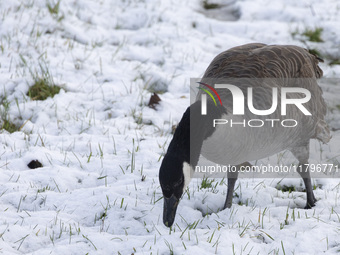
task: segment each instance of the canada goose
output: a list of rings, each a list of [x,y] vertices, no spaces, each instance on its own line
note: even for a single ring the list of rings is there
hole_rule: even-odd
[[[302,170],[299,174],[303,179],[305,185],[307,197],[306,209],[313,207],[316,201],[314,196],[309,172],[304,164],[308,164],[309,152],[309,141],[314,138],[326,143],[331,139],[328,127],[324,120],[326,112],[326,105],[322,97],[322,91],[315,79],[322,77],[322,71],[317,64],[322,60],[311,54],[305,49],[296,46],[284,45],[269,45],[254,43],[232,48],[217,55],[208,67],[201,81],[202,87],[205,81],[210,82],[210,86],[215,87],[214,80],[221,78],[225,79],[236,78],[234,84],[244,92],[248,86],[255,86],[253,97],[258,97],[257,104],[258,109],[269,109],[272,103],[272,93],[266,93],[266,88],[299,87],[305,87],[311,94],[311,100],[302,105],[312,114],[308,116],[298,109],[287,112],[286,118],[298,120],[298,125],[293,128],[276,127],[271,129],[267,126],[260,128],[231,128],[226,125],[219,125],[215,128],[211,124],[214,119],[225,119],[230,120],[232,116],[233,102],[231,93],[224,89],[216,89],[221,97],[224,105],[216,107],[210,99],[207,103],[209,114],[205,115],[200,114],[202,110],[200,97],[203,92],[199,91],[196,102],[189,106],[180,121],[161,164],[159,175],[159,179],[164,198],[163,223],[169,227],[173,224],[178,204],[182,195],[190,181],[191,174],[197,163],[201,154],[209,160],[222,165],[230,164],[236,166],[247,165],[249,161],[264,158],[287,149],[296,157]],[[228,173],[228,188],[224,208],[231,208],[233,192],[238,173]],[[269,81],[245,83],[236,81],[241,78],[254,78],[267,79]],[[270,117],[281,121],[283,117],[277,109]],[[300,82],[288,82],[290,78],[305,78]],[[255,115],[247,111],[243,117],[247,120]],[[269,116],[255,116],[258,119],[265,119]],[[295,94],[293,98],[304,96]],[[190,144],[190,135],[194,142]]]

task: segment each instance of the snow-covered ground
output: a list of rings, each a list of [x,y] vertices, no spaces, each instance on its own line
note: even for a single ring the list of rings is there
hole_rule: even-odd
[[[336,254],[340,252],[340,190],[339,179],[313,178],[318,204],[311,210],[304,210],[305,196],[300,178],[282,180],[280,185],[295,186],[297,191],[289,193],[276,189],[279,180],[267,179],[239,179],[232,208],[222,211],[226,190],[225,180],[214,179],[210,188],[201,188],[202,179],[193,179],[179,206],[175,223],[171,231],[162,224],[162,195],[158,180],[159,165],[171,139],[172,126],[178,122],[189,103],[189,82],[191,77],[200,77],[215,55],[231,47],[250,42],[260,42],[270,44],[291,44],[317,49],[326,60],[321,65],[326,78],[340,77],[340,65],[329,65],[330,61],[340,58],[340,5],[338,1],[255,0],[236,1],[214,1],[225,6],[206,11],[202,0],[167,1],[137,0],[58,0],[45,0],[9,1],[1,0],[0,8],[0,119],[7,118],[21,129],[15,133],[0,132],[0,254],[216,254]],[[322,85],[329,108],[328,121],[331,127],[333,138],[327,146],[313,141],[311,148],[311,161],[340,164],[340,83],[326,81]],[[36,78],[44,74],[63,88],[55,97],[42,101],[32,101],[26,94]],[[302,34],[307,29],[322,28],[322,42],[311,42]],[[146,105],[153,91],[159,92],[162,101],[155,110]],[[43,168],[31,169],[26,166],[32,160],[38,160],[43,164]],[[288,153],[282,153],[261,161],[283,160]]]

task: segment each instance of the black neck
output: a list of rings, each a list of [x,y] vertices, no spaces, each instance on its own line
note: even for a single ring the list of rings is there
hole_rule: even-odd
[[[216,106],[208,101],[207,108],[208,115],[201,115],[201,101],[197,101],[189,107],[188,107],[181,120],[175,132],[173,139],[170,144],[168,150],[179,155],[183,155],[183,161],[189,163],[193,168],[197,165],[199,158],[203,142],[207,138],[212,135],[215,130],[213,126],[213,119],[220,119],[223,113],[227,113],[223,107]]]

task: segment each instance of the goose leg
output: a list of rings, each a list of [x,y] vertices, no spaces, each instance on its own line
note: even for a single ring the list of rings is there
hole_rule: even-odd
[[[238,176],[239,166],[237,166],[237,171],[235,172],[228,172],[227,174],[228,180],[228,184],[227,195],[223,209],[230,208],[232,204],[233,193],[236,181],[237,181]]]
[[[311,181],[310,174],[308,170],[306,165],[300,163],[299,166],[299,173],[303,180],[305,185],[307,197],[307,202],[305,208],[306,209],[310,209],[314,206],[315,206],[316,199],[313,192],[313,187]]]
[[[317,201],[314,195],[311,180],[310,173],[308,167],[307,167],[309,155],[309,142],[307,145],[302,147],[294,148],[291,151],[296,158],[298,159],[299,163],[298,172],[302,178],[304,182],[306,190],[307,199],[307,203],[306,204],[305,209],[309,209],[315,206],[315,202]]]
[[[228,173],[228,186],[227,195],[223,209],[230,208],[232,204],[233,193],[235,184],[237,179],[237,175],[236,178],[230,178]]]

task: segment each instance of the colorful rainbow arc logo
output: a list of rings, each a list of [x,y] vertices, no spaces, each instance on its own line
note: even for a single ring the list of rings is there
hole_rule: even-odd
[[[201,85],[205,86],[210,89],[210,90],[214,92],[214,93],[217,97],[218,98],[221,105],[222,106],[223,106],[222,103],[221,99],[216,90],[211,86],[207,84],[200,82],[196,82],[199,83]],[[206,89],[199,87],[198,88],[206,92],[213,100],[215,104],[216,107],[217,105],[216,101],[215,99],[211,93],[212,92],[210,92]]]

